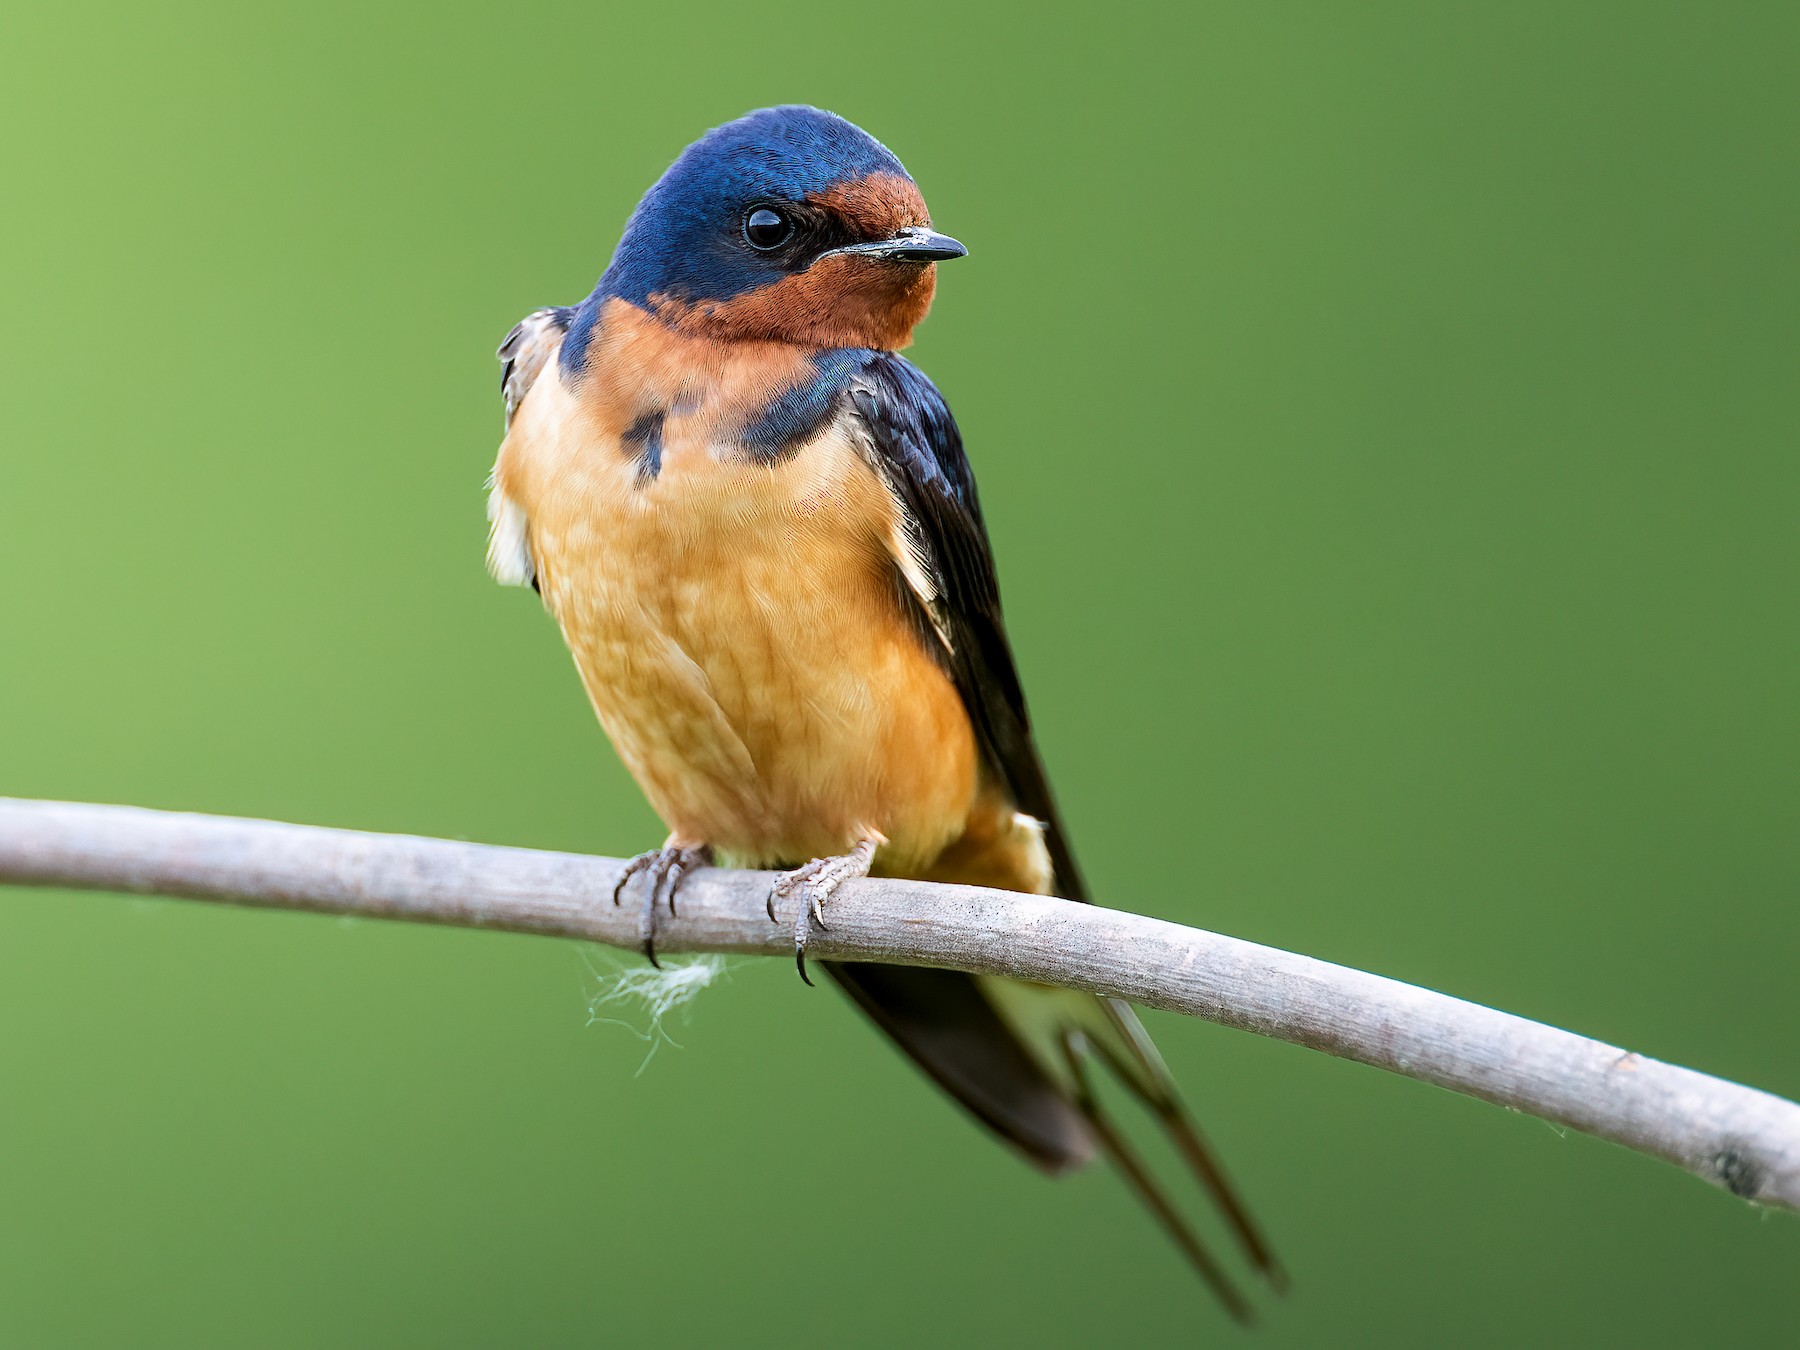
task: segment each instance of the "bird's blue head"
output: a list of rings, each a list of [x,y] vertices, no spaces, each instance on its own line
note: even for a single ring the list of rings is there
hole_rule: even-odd
[[[727,340],[776,340],[820,347],[904,347],[929,307],[935,285],[935,262],[965,254],[959,242],[932,231],[924,199],[898,159],[874,138],[837,115],[802,105],[760,110],[713,130],[685,150],[641,200],[594,295],[598,302],[617,298],[648,311],[681,331]]]

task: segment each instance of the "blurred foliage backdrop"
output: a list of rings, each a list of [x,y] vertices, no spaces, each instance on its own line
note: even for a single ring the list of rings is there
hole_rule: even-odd
[[[500,430],[493,347],[518,315],[588,290],[639,192],[706,126],[777,100],[832,106],[891,143],[973,257],[948,269],[916,354],[958,411],[980,473],[1023,667],[1079,848],[1104,899],[1424,983],[1794,1095],[1799,1092],[1794,758],[1800,19],[1792,4],[1503,5],[817,6],[13,6],[2,51],[0,789],[622,854],[653,844],[660,830],[606,746],[545,615],[483,575],[482,481]],[[644,1044],[585,1015],[605,961],[550,941],[23,891],[0,897],[0,1342],[6,1345],[1235,1344],[1236,1336],[1110,1175],[1042,1183],[950,1110],[828,990],[804,990],[785,963],[739,963],[639,1076]],[[1425,1087],[1202,1024],[1150,1019],[1296,1274],[1296,1293],[1249,1345],[1747,1344],[1792,1334],[1800,1230],[1650,1161]]]

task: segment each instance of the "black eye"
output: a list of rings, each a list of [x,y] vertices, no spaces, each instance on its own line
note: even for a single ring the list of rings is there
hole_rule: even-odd
[[[761,207],[751,212],[745,220],[744,235],[752,246],[761,250],[769,250],[777,247],[789,237],[792,228],[787,218],[780,213],[767,207]]]

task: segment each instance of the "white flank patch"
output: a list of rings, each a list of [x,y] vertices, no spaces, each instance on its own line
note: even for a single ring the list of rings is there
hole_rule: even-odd
[[[491,524],[487,556],[487,569],[500,584],[515,586],[528,586],[534,578],[534,568],[527,544],[527,521],[523,510],[496,486],[491,486],[486,513]]]

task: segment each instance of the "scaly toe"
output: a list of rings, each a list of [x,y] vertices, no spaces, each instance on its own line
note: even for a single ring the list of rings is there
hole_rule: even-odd
[[[794,921],[795,950],[797,970],[803,982],[812,985],[806,969],[806,953],[813,925],[825,931],[824,905],[845,881],[868,875],[875,850],[881,840],[879,835],[863,838],[848,855],[816,859],[779,877],[770,889],[766,906],[770,919],[776,921],[775,902],[795,895],[798,899]]]
[[[615,886],[613,897],[615,905],[620,902],[624,889],[633,877],[643,875],[644,902],[639,925],[643,953],[652,966],[661,968],[655,953],[658,901],[665,902],[672,917],[676,912],[676,893],[687,872],[711,862],[711,852],[707,846],[670,845],[637,856],[627,862]]]

